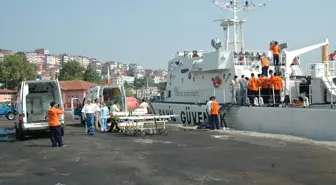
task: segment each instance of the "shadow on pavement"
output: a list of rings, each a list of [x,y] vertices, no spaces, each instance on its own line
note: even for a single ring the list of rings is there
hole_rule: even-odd
[[[74,127],[77,128],[84,127],[86,126],[78,123],[73,123],[71,124],[66,124],[66,126]]]
[[[37,147],[37,148],[42,147],[46,147],[50,148],[51,147],[50,143],[48,146],[48,144],[40,145],[36,144],[32,144],[30,145],[24,145],[24,147],[32,148]]]

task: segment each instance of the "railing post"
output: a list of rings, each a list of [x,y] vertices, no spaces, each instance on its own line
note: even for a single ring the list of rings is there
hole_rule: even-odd
[[[223,88],[223,103],[226,103],[225,94],[225,88]]]
[[[312,101],[312,88],[310,84],[309,87],[309,104],[310,102],[309,107],[311,107]]]
[[[261,90],[260,92],[261,88],[259,86],[258,91],[258,103],[260,107],[260,102]]]
[[[275,106],[275,97],[274,86],[272,86],[272,90],[273,98],[273,103]]]

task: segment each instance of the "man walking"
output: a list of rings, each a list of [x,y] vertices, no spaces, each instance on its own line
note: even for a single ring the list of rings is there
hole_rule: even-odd
[[[96,105],[95,105],[91,103],[91,99],[88,99],[87,102],[82,109],[82,112],[84,120],[86,120],[86,132],[90,135],[94,135],[95,130],[94,121],[94,117],[96,110]]]
[[[219,110],[219,103],[217,102],[215,97],[213,95],[212,99],[211,108],[211,117],[212,125],[212,129],[218,129],[216,130],[220,129],[219,126],[219,120],[218,116]]]
[[[60,147],[64,146],[62,140],[62,130],[61,125],[59,119],[59,114],[63,114],[64,113],[64,109],[59,105],[57,105],[53,100],[50,104],[50,108],[48,110],[48,124],[50,128],[50,134],[52,145],[52,147],[56,147],[56,146]]]

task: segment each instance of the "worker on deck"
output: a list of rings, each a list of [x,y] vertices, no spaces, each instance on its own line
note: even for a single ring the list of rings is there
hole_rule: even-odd
[[[240,100],[236,99],[238,98],[238,91],[240,87],[238,80],[238,76],[236,74],[233,78],[232,82],[231,80],[232,90],[232,103],[236,103],[235,104]]]
[[[274,44],[271,45],[270,50],[271,52],[272,50],[273,57],[273,61],[275,66],[281,65],[279,63],[279,54],[281,49],[280,46],[279,46],[277,41],[275,41]]]
[[[246,80],[244,75],[243,74],[239,80],[238,80],[240,87],[239,97],[238,99],[240,100],[237,102],[241,105],[246,105],[247,93],[248,85],[248,81]]]
[[[280,103],[280,91],[283,85],[283,81],[279,74],[278,73],[274,73],[274,76],[272,80],[271,79],[271,83],[274,89],[275,103],[278,104]]]
[[[263,99],[264,104],[265,103],[268,103],[269,101],[269,92],[270,92],[268,84],[269,84],[268,79],[264,74],[262,74],[260,80],[261,86],[260,84],[261,91],[261,95]]]
[[[197,51],[195,49],[193,52],[192,58],[198,58],[199,56]]]
[[[259,56],[259,59],[261,63],[262,68],[261,71],[262,69],[262,74],[264,74],[267,78],[268,76],[268,74],[267,74],[269,67],[269,61],[267,57],[265,56]]]
[[[255,97],[259,96],[258,95],[258,90],[260,82],[259,79],[256,78],[254,74],[255,73],[251,73],[251,78],[250,78],[248,83],[251,94],[251,98],[252,102],[254,101]]]

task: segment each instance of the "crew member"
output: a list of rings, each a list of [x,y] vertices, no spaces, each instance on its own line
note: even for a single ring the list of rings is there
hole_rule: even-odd
[[[237,102],[241,105],[246,105],[246,101],[247,95],[248,84],[247,80],[246,80],[244,75],[242,75],[240,79],[238,81],[240,86],[239,99],[241,101]]]
[[[94,123],[94,118],[96,110],[96,105],[95,105],[91,103],[91,99],[88,99],[87,102],[82,109],[82,111],[81,111],[83,115],[84,120],[86,120],[86,133],[88,133],[90,135],[94,135],[95,130]]]
[[[52,147],[56,147],[56,146],[60,147],[64,146],[62,140],[62,130],[61,125],[59,119],[59,114],[64,114],[64,109],[59,105],[57,105],[53,100],[50,104],[50,108],[48,110],[48,124],[50,128],[50,136],[52,144]]]
[[[233,103],[237,103],[238,102],[237,97],[238,99],[238,92],[239,86],[238,77],[236,74],[233,78],[232,83],[231,81],[232,87],[232,97]]]
[[[269,93],[268,91],[269,96],[273,95],[273,87],[274,87],[272,83],[273,83],[274,75],[273,70],[269,70],[268,86]]]
[[[262,74],[260,79],[261,87],[261,95],[263,99],[263,101],[266,105],[269,101],[269,85],[268,78],[263,74]]]
[[[282,79],[277,72],[276,74],[275,72],[274,77],[272,81],[272,84],[274,88],[275,102],[277,104],[281,103],[280,102],[280,91],[282,87],[283,83]]]
[[[218,129],[216,130],[220,129],[219,124],[219,116],[218,118],[219,110],[219,103],[217,102],[215,97],[213,95],[212,99],[211,108],[211,117],[212,125],[212,129],[216,129],[214,128]]]
[[[281,50],[280,46],[279,46],[277,41],[276,40],[272,46],[271,44],[270,50],[272,51],[273,57],[273,61],[275,66],[278,66],[279,64],[279,58],[280,48]]]
[[[254,100],[254,98],[258,96],[258,90],[260,82],[255,76],[254,73],[251,73],[251,78],[249,80],[249,88],[251,92],[252,103]]]
[[[260,58],[262,69],[262,74],[264,74],[267,78],[268,76],[268,74],[267,74],[269,67],[269,61],[267,57],[265,56],[260,56]]]

